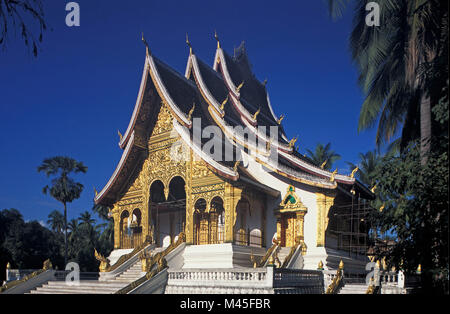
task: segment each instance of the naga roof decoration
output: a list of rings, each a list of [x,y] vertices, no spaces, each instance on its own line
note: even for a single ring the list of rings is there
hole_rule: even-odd
[[[95,203],[111,204],[129,177],[129,173],[139,160],[142,152],[147,150],[148,127],[154,125],[161,101],[165,104],[173,116],[173,128],[185,144],[202,159],[210,170],[223,177],[233,181],[239,180],[253,185],[274,196],[279,192],[254,179],[243,167],[236,167],[235,161],[217,161],[202,150],[202,146],[207,139],[202,139],[198,144],[193,138],[193,119],[200,118],[201,130],[208,125],[218,125],[222,133],[223,144],[233,146],[233,156],[239,156],[239,146],[254,151],[253,158],[265,168],[288,179],[308,185],[328,189],[340,188],[347,190],[356,187],[367,196],[373,198],[373,193],[351,175],[334,174],[312,164],[308,159],[301,155],[290,145],[280,124],[282,119],[276,117],[272,108],[265,84],[258,81],[252,71],[243,44],[238,48],[234,58],[230,57],[221,47],[218,41],[213,69],[197,57],[190,44],[189,56],[184,77],[153,55],[147,47],[144,68],[138,95],[130,122],[125,133],[120,139],[119,146],[124,150],[121,158],[113,174],[105,186],[94,198]],[[246,138],[237,132],[233,132],[234,127],[246,128],[255,136]],[[269,157],[272,148],[277,153],[278,162],[274,163]],[[278,140],[270,136],[270,127],[277,127]]]

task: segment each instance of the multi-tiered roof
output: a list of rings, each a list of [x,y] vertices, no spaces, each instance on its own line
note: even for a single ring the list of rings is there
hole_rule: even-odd
[[[152,127],[161,101],[165,103],[174,117],[174,128],[189,147],[201,157],[212,171],[229,180],[244,180],[248,182],[253,176],[242,167],[237,167],[236,161],[216,160],[202,150],[203,142],[197,143],[193,139],[193,118],[200,118],[202,129],[209,125],[218,126],[222,132],[223,145],[230,145],[234,147],[237,158],[240,158],[238,146],[242,146],[253,153],[256,161],[279,176],[308,185],[332,190],[339,189],[347,193],[352,190],[357,191],[364,196],[371,198],[374,194],[352,176],[329,172],[314,164],[307,158],[298,153],[295,148],[295,140],[288,140],[282,126],[282,118],[276,116],[271,105],[265,82],[260,82],[253,73],[243,44],[236,50],[233,57],[225,52],[218,41],[213,67],[199,59],[191,47],[189,54],[185,75],[183,76],[154,56],[147,47],[144,69],[138,96],[130,123],[119,144],[123,151],[122,157],[114,173],[104,188],[95,198],[95,203],[112,204],[126,181],[132,174],[132,170],[141,152],[147,149],[145,140],[149,135],[149,131]],[[249,129],[256,141],[232,131],[237,126]],[[276,163],[268,155],[268,150],[274,150],[278,155]],[[274,138],[270,136],[270,127],[277,127],[278,137]],[[262,181],[253,184],[264,184]]]

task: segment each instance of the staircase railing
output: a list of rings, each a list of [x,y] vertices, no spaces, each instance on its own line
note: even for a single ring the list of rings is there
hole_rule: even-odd
[[[133,282],[116,292],[115,294],[126,294],[128,293],[152,278],[167,267],[167,262],[165,258],[167,255],[183,243],[185,242],[185,235],[182,231],[178,236],[178,240],[167,247],[164,251],[160,252],[150,257],[145,254],[140,255],[142,258],[146,259],[146,269],[147,273],[142,277]]]
[[[299,248],[300,244],[296,244],[296,245],[292,247],[289,253],[286,257],[281,266],[281,268],[287,268],[288,265],[298,248]]]
[[[334,276],[333,280],[326,290],[325,294],[337,294],[342,285],[343,281],[343,270],[344,264],[341,259],[335,278]]]
[[[274,243],[269,249],[266,253],[260,260],[259,262],[255,262],[255,268],[258,267],[264,267],[264,266],[274,251],[275,250],[276,250],[279,245],[279,243]]]
[[[100,261],[99,271],[102,272],[109,272],[113,271],[126,262],[140,251],[142,250],[152,242],[151,237],[147,236],[144,242],[143,242],[133,249],[133,251],[127,254],[122,255],[117,261],[116,263],[111,266],[108,259],[103,256],[99,254],[95,250],[95,258],[99,261]]]
[[[30,274],[29,274],[18,280],[11,281],[0,287],[0,293],[2,293],[9,289],[10,289],[28,281],[29,280],[43,273],[48,270],[51,270],[53,267],[51,262],[48,258],[43,264],[43,268],[35,271]]]

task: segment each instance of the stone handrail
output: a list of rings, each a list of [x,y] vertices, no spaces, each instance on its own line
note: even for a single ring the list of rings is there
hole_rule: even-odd
[[[270,249],[269,247],[269,249],[266,253],[257,264],[257,267],[264,267],[267,262],[274,251],[275,250],[276,250],[279,244],[278,243],[274,243]]]
[[[337,294],[339,290],[342,286],[343,282],[343,269],[344,265],[342,261],[341,259],[341,261],[335,275],[332,280],[330,285],[327,288],[325,292],[325,294]]]
[[[147,262],[147,274],[133,282],[116,292],[116,294],[126,294],[130,292],[138,287],[148,280],[152,278],[157,274],[167,267],[167,262],[165,259],[166,256],[180,245],[185,242],[185,235],[182,231],[178,236],[178,240],[170,245],[163,251],[156,254],[152,257],[148,258],[149,262]]]
[[[127,254],[121,256],[114,265],[107,267],[106,268],[105,272],[111,272],[115,270],[120,266],[122,265],[134,256],[139,252],[146,248],[147,246],[151,244],[151,238],[147,237],[144,242],[139,245],[135,248],[134,247],[133,251]]]
[[[287,268],[288,265],[297,250],[300,246],[301,245],[297,244],[296,245],[292,247],[289,253],[286,257],[281,266],[281,268]]]
[[[49,259],[43,262],[43,268],[38,270],[34,271],[31,273],[18,280],[15,280],[7,283],[0,287],[0,293],[2,293],[8,290],[26,282],[38,276],[47,271],[52,269],[52,265]]]
[[[186,286],[204,286],[227,287],[235,287],[237,281],[240,287],[247,287],[272,288],[273,278],[273,267],[269,267],[267,268],[253,268],[231,269],[197,269],[169,270],[169,281],[171,285]]]

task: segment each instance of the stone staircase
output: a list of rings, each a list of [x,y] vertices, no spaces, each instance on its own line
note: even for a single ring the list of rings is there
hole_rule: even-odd
[[[338,294],[365,294],[368,288],[368,285],[364,283],[347,283],[349,284],[345,284],[340,290]]]
[[[116,278],[108,281],[90,280],[80,280],[79,285],[69,285],[64,281],[50,281],[42,286],[30,291],[29,294],[112,294],[123,288],[132,282],[140,278],[146,273],[142,271],[142,266],[139,259],[137,262]]]
[[[291,247],[280,247],[279,252],[278,250],[278,255],[277,255],[281,263],[282,264],[283,264],[286,258],[289,254],[291,250]]]

